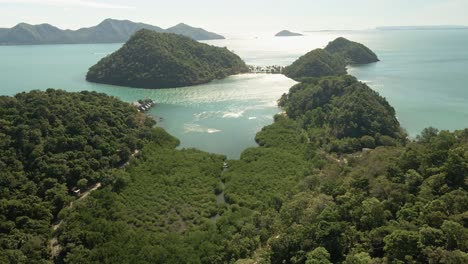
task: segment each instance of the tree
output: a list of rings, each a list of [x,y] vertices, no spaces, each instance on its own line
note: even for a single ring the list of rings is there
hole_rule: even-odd
[[[77,183],[77,187],[82,190],[86,190],[88,187],[88,180],[84,178],[80,179]]]
[[[326,249],[322,247],[318,247],[312,251],[308,253],[307,252],[307,257],[306,264],[331,264],[330,259],[330,255]]]
[[[367,264],[371,262],[371,258],[369,254],[366,252],[360,252],[358,253],[348,254],[344,263],[347,264]]]
[[[361,137],[360,141],[363,148],[374,148],[375,146],[375,139],[371,136],[366,135],[362,137]]]
[[[446,242],[446,247],[448,250],[452,250],[459,249],[463,251],[464,251],[468,250],[468,230],[458,223],[451,221],[447,220],[442,223],[441,228],[445,236]]]
[[[465,187],[465,178],[468,173],[468,148],[465,146],[459,147],[452,149],[448,152],[448,157],[445,166],[447,173],[446,179],[447,181],[447,185],[453,188]]]
[[[444,245],[445,244],[445,240],[443,231],[439,229],[434,228],[427,226],[420,228],[419,233],[420,235],[419,242],[422,246],[427,247],[427,246],[432,247],[440,247]]]
[[[431,139],[437,136],[439,132],[439,130],[433,127],[427,127],[429,128],[424,128],[422,132],[416,138],[419,142],[424,143],[428,143],[432,140]]]
[[[384,238],[384,242],[385,244],[384,249],[389,259],[394,260],[406,261],[409,258],[414,258],[418,256],[419,252],[418,245],[419,235],[417,232],[404,230],[396,230],[389,235]]]
[[[386,221],[386,215],[385,210],[383,206],[378,199],[374,198],[370,198],[363,201],[361,207],[357,209],[359,212],[359,217],[360,227],[366,230],[374,229],[375,228],[384,225]]]

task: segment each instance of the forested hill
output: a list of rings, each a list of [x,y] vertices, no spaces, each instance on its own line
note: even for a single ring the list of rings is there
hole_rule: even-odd
[[[76,30],[63,30],[49,24],[32,25],[25,23],[21,23],[11,28],[0,28],[0,45],[27,45],[50,44],[77,44],[100,43],[122,43],[126,41],[136,32],[141,29],[146,29],[158,32],[166,32],[179,34],[190,37],[196,40],[224,39],[223,36],[210,32],[200,28],[196,28],[183,24],[172,27],[165,30],[159,27],[147,24],[134,22],[127,20],[106,19],[99,24],[95,26],[87,28],[83,28]]]
[[[224,78],[230,75],[247,72],[248,68],[241,58],[227,49],[203,44],[186,37],[174,34],[164,33],[158,33],[148,30],[140,30],[132,36],[130,40],[119,50],[104,58],[89,69],[86,79],[92,82],[143,88],[166,88],[187,86],[206,83],[212,80]]]
[[[302,56],[289,66],[284,68],[283,73],[288,77],[298,81],[302,81],[306,78],[314,77],[337,76],[346,74],[346,66],[353,64],[366,64],[379,61],[376,54],[371,50],[362,44],[348,40],[344,38],[340,37],[331,42],[323,49],[316,49]]]
[[[190,149],[175,149],[179,142],[159,128],[150,128],[154,123],[129,105],[111,97],[91,92],[73,93],[51,90],[0,98],[0,134],[2,138],[0,148],[0,263],[47,263],[51,256],[46,244],[53,232],[58,239],[62,252],[54,259],[55,263],[297,263],[466,263],[468,259],[466,212],[468,208],[467,180],[468,170],[468,130],[449,132],[428,128],[414,141],[407,140],[386,100],[350,75],[307,80],[293,87],[280,101],[287,113],[275,116],[275,122],[258,133],[256,137],[259,147],[246,149],[239,160],[228,161],[229,168],[223,170],[224,157]],[[72,198],[67,191],[74,185],[85,188],[98,180],[105,185],[71,208],[64,208]],[[132,150],[141,148],[141,154],[126,167],[114,169],[127,160]],[[50,229],[55,217],[63,221],[57,231]]]
[[[127,161],[134,150],[140,149],[149,142],[169,143],[176,146],[178,141],[159,129],[153,129],[154,121],[139,112],[133,107],[115,98],[93,92],[70,93],[58,90],[48,90],[44,92],[38,91],[17,94],[13,97],[0,96],[0,263],[46,263],[50,253],[47,246],[47,242],[50,236],[52,223],[56,222],[59,212],[72,201],[71,188],[77,187],[84,191],[98,182],[104,185],[121,184],[123,180],[117,168]]]
[[[288,113],[275,116],[275,122],[257,134],[256,139],[260,146],[245,150],[239,160],[228,161],[229,168],[221,173],[222,157],[193,150],[175,150],[173,146],[161,146],[149,145],[144,148],[142,158],[125,169],[130,179],[128,185],[114,192],[111,185],[91,196],[90,200],[68,214],[63,227],[59,232],[59,240],[64,249],[61,259],[67,263],[129,262],[150,263],[375,263],[466,263],[468,259],[467,231],[465,217],[468,206],[466,177],[468,173],[468,130],[452,132],[427,129],[414,141],[408,141],[400,129],[393,110],[383,98],[350,75],[312,80],[297,85],[279,101]],[[224,193],[226,203],[216,203],[217,196]]]
[[[376,54],[371,50],[367,47],[360,43],[354,42],[346,39],[341,36],[328,44],[324,49],[332,54],[337,55],[341,57],[349,64],[366,64],[376,62],[380,61],[379,60]]]
[[[396,140],[404,140],[406,136],[402,130],[395,115],[395,111],[384,98],[364,84],[360,82],[353,76],[346,75],[341,77],[327,77],[319,79],[309,79],[292,87],[288,94],[283,95],[278,104],[287,112],[289,117],[296,119],[301,118],[304,128],[319,133],[321,140],[328,140],[331,151],[348,152],[353,152],[361,149],[383,144]],[[364,141],[373,142],[368,144]]]
[[[337,56],[331,54],[323,49],[315,49],[302,56],[298,59],[291,65],[284,68],[283,72],[286,76],[295,80],[300,81],[304,79],[304,78],[315,77],[333,76],[342,75],[346,74],[346,64],[343,59]]]

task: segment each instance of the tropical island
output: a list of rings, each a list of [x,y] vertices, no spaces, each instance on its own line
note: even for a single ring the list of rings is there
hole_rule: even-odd
[[[206,83],[215,79],[221,79],[231,75],[248,72],[248,68],[241,58],[227,49],[200,43],[187,37],[170,33],[159,33],[148,30],[140,30],[131,37],[121,49],[106,57],[90,68],[85,79],[91,82],[142,88],[167,88],[187,86]]]
[[[287,30],[283,30],[281,31],[276,34],[275,33],[275,37],[284,37],[299,36],[303,36],[303,34],[292,32]]]
[[[32,25],[25,23],[21,23],[11,28],[0,28],[0,45],[30,45],[53,44],[79,44],[102,43],[122,43],[126,41],[136,32],[141,29],[146,29],[158,32],[165,32],[178,34],[190,37],[196,40],[201,40],[224,39],[224,37],[215,33],[210,32],[200,28],[195,28],[182,23],[168,29],[164,29],[160,27],[142,23],[138,23],[127,20],[106,19],[97,25],[89,28],[81,28],[77,30],[63,30],[49,24]]]
[[[335,76],[310,76],[310,71],[330,73],[308,63],[310,57],[326,66],[329,60],[341,61],[340,67],[349,63],[345,56],[322,50],[292,65],[298,77],[304,77],[277,101],[285,113],[274,115],[274,122],[256,134],[258,146],[246,149],[239,160],[226,161],[226,157],[191,149],[177,149],[179,141],[160,128],[154,127],[155,122],[131,105],[109,96],[93,92],[70,93],[58,90],[34,91],[0,98],[0,263],[204,263],[274,263],[310,264],[315,263],[468,263],[466,216],[468,209],[468,129],[452,132],[426,128],[413,140],[409,140],[395,115],[395,111],[385,98],[354,77],[342,72]],[[93,191],[84,199],[76,199],[73,194],[74,187]],[[140,31],[146,38],[134,40],[141,43],[154,37],[174,38],[169,34],[155,35]]]
[[[312,77],[337,76],[347,74],[346,66],[352,64],[365,64],[379,61],[377,55],[364,45],[344,38],[338,38],[331,42],[323,49],[316,49],[302,56],[289,66],[283,67],[275,65],[269,66],[247,66],[240,57],[224,48],[220,48],[200,43],[181,36],[153,32],[149,30],[141,30],[134,35],[121,49],[106,57],[90,68],[85,79],[91,82],[141,88],[169,88],[195,85],[209,82],[215,79],[221,79],[233,74],[244,73],[281,73],[297,81]],[[187,25],[180,25],[181,29]]]
[[[337,75],[342,75],[346,74],[346,64],[343,59],[339,57],[334,55],[323,49],[315,49],[302,56],[298,59],[292,64],[284,68],[283,72],[286,76],[290,78],[298,81],[303,78],[314,77],[332,76]]]
[[[340,37],[331,42],[323,49],[316,49],[302,56],[289,66],[284,68],[283,73],[290,78],[300,81],[306,78],[311,78],[329,76],[337,76],[347,74],[346,66],[353,64],[366,64],[379,61],[376,54],[367,47],[362,44],[348,40],[344,38]]]
[[[354,42],[346,39],[341,36],[333,41],[328,44],[325,48],[325,50],[332,54],[336,55],[344,59],[347,64],[367,64],[380,61],[377,56],[372,50],[360,43]]]

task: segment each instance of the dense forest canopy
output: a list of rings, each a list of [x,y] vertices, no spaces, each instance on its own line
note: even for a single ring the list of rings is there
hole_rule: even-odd
[[[88,201],[64,212],[64,225],[58,232],[63,251],[58,259],[67,263],[103,263],[136,261],[140,263],[411,263],[466,263],[468,256],[466,217],[468,202],[466,176],[468,172],[468,130],[449,132],[428,128],[414,141],[405,140],[394,117],[394,111],[384,99],[351,76],[343,76],[308,80],[294,87],[280,100],[288,115],[275,115],[275,122],[258,133],[256,139],[260,146],[245,150],[238,161],[228,161],[229,169],[222,171],[223,157],[194,150],[174,150],[177,141],[168,137],[144,147],[142,156],[121,172],[126,184],[118,185],[114,184],[92,194]],[[368,101],[365,112],[338,102],[356,99],[355,92]],[[360,123],[358,133],[345,134],[344,139],[329,131],[349,126],[354,122]],[[339,112],[358,112],[363,121],[331,118],[339,106]],[[343,141],[347,144],[357,144],[357,149],[333,150],[330,145]],[[216,195],[223,191],[223,184],[226,203],[216,203]],[[322,108],[320,114],[311,115],[321,119],[311,119],[310,110]],[[360,151],[365,146],[370,150]]]
[[[116,191],[109,186],[91,197],[88,203],[82,204],[76,210],[70,211],[64,222],[64,228],[59,231],[59,241],[64,247],[61,257],[66,263],[200,263],[201,258],[206,263],[219,262],[223,257],[222,236],[212,232],[215,228],[210,219],[220,210],[216,203],[215,187],[219,185],[224,157],[195,150],[175,150],[175,144],[168,144],[150,144],[143,149],[142,159],[132,163],[124,173],[128,185]]]
[[[325,50],[321,49],[316,49],[302,56],[291,65],[287,67],[282,71],[288,77],[299,81],[303,78],[308,77],[317,77],[330,76],[341,75],[346,74],[346,64],[340,57],[333,55]]]
[[[468,129],[451,132],[427,128],[414,140],[407,139],[395,116],[395,111],[384,98],[354,77],[342,74],[319,78],[304,78],[278,101],[285,112],[274,117],[274,123],[263,128],[255,137],[258,147],[246,149],[238,160],[226,161],[224,156],[206,153],[195,149],[177,149],[179,141],[160,128],[153,128],[154,122],[128,104],[102,94],[88,92],[74,93],[52,90],[23,93],[13,97],[0,97],[0,263],[186,263],[289,264],[336,263],[354,264],[375,263],[468,263],[468,192]],[[74,199],[67,193],[72,186],[87,188],[98,181],[104,186],[71,207],[66,206]],[[61,249],[54,259],[46,244],[52,237],[57,238]],[[52,230],[51,224],[57,220],[63,221],[57,230]],[[137,148],[140,154],[131,158]]]
[[[187,86],[206,83],[212,80],[224,78],[230,75],[247,72],[248,68],[240,58],[226,48],[215,47],[195,41],[187,37],[174,34],[153,32],[149,30],[140,30],[132,36],[128,42],[119,50],[104,58],[89,69],[86,79],[92,82],[143,88],[165,88]]]
[[[319,79],[309,79],[292,87],[289,93],[284,95],[278,102],[285,109],[289,117],[300,120],[303,128],[311,133],[315,133],[321,141],[329,140],[332,148],[338,151],[351,152],[364,148],[372,148],[377,145],[394,144],[396,140],[403,140],[407,136],[402,132],[398,121],[395,116],[395,111],[384,98],[354,77],[348,75],[340,77],[327,77]]]
[[[313,263],[466,263],[468,259],[466,239],[468,234],[466,227],[466,215],[468,198],[466,190],[467,160],[466,152],[468,130],[452,133],[444,131],[408,144],[404,147],[380,147],[368,153],[346,156],[347,162],[327,164],[320,172],[313,173],[305,177],[298,193],[284,202],[280,210],[281,231],[271,245],[270,254],[266,262],[278,263]]]
[[[31,263],[40,262],[39,260],[48,258],[46,242],[51,224],[57,217],[58,212],[73,199],[69,194],[71,188],[78,187],[84,190],[98,182],[110,184],[116,179],[111,170],[118,167],[127,161],[135,149],[141,149],[146,142],[153,141],[155,134],[152,127],[156,122],[137,111],[134,107],[115,98],[93,92],[70,93],[51,89],[44,92],[36,91],[18,94],[14,97],[0,96],[0,263],[21,263],[24,259]]]

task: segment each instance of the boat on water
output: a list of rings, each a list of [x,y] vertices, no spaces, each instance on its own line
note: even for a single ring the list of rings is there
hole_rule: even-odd
[[[135,102],[134,102],[131,104],[137,108],[139,112],[145,112],[149,110],[157,104],[152,100],[150,99],[147,99],[143,100],[139,100]]]

